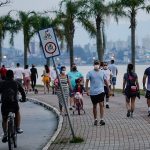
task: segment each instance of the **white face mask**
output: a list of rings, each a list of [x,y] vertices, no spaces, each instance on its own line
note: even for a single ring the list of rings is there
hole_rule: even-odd
[[[94,65],[94,69],[97,70],[99,69],[99,65]]]
[[[67,73],[65,72],[67,71],[62,71],[63,74]]]

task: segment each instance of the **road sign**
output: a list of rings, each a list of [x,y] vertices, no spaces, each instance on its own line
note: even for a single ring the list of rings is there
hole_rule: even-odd
[[[60,52],[56,37],[54,32],[53,28],[46,28],[48,29],[43,29],[39,31],[39,35],[42,46],[43,51],[46,58],[48,58],[58,56],[60,55]]]

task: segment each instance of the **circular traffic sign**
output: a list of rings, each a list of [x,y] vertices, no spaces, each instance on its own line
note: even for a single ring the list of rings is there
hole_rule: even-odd
[[[52,54],[56,51],[56,47],[55,43],[51,42],[49,42],[45,44],[45,51],[50,54]]]

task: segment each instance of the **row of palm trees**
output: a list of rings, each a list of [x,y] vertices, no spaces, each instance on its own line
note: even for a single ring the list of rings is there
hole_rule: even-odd
[[[18,14],[19,18],[15,20],[11,18],[9,12],[8,15],[0,17],[0,63],[2,56],[2,42],[5,36],[6,32],[10,32],[10,43],[13,44],[13,40],[14,34],[21,30],[23,31],[24,39],[24,65],[28,64],[27,63],[27,53],[30,52],[29,43],[32,37],[36,34],[39,29],[46,28],[50,26],[54,27],[56,32],[57,36],[61,42],[61,43],[66,42],[67,48],[70,53],[70,67],[74,61],[74,50],[73,45],[74,45],[73,41],[75,32],[75,28],[76,22],[81,24],[87,31],[91,37],[96,37],[97,51],[98,57],[101,62],[103,59],[105,48],[105,27],[106,19],[113,16],[118,23],[119,17],[128,17],[130,22],[131,36],[131,52],[132,56],[131,61],[135,67],[135,41],[136,19],[137,14],[140,9],[146,10],[149,14],[150,6],[143,0],[117,0],[114,2],[107,2],[104,0],[80,0],[76,1],[68,0],[61,0],[59,10],[53,11],[49,11],[49,13],[55,13],[55,18],[51,19],[50,17],[44,16],[34,12],[27,12],[19,11]]]

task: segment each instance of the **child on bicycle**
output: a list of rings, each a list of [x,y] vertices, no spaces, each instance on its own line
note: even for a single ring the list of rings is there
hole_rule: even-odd
[[[83,92],[85,91],[84,87],[82,83],[82,81],[79,77],[77,80],[76,78],[76,84],[74,90],[75,95],[74,100],[75,104],[79,101],[81,105],[82,110],[83,108]]]

